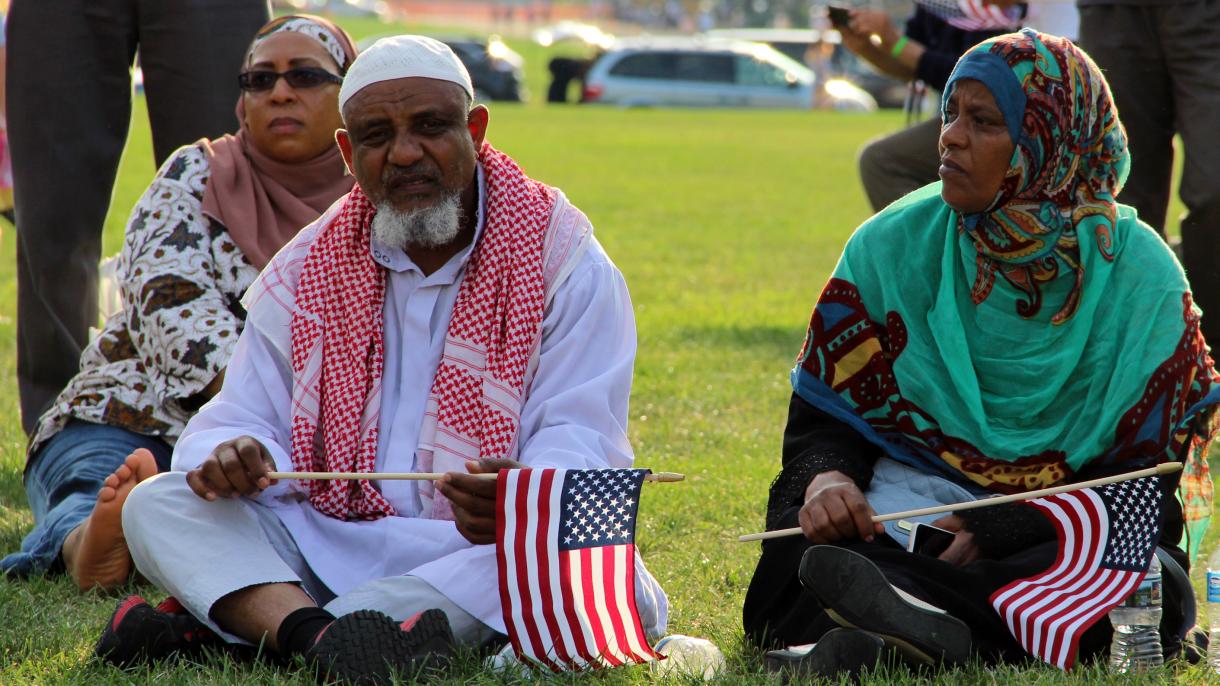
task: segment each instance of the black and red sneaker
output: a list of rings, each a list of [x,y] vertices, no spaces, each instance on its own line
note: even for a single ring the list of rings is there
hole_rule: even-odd
[[[106,662],[118,667],[125,667],[175,655],[189,656],[199,654],[205,646],[222,646],[224,641],[186,611],[184,607],[173,597],[168,598],[156,607],[150,606],[141,596],[131,595],[121,601],[109,621],[95,647],[95,655]]]
[[[372,686],[392,683],[395,676],[406,682],[417,680],[426,672],[435,672],[444,668],[454,654],[455,642],[446,615],[440,609],[429,609],[401,623],[380,612],[369,610],[361,610],[339,617],[320,633],[306,657],[316,664],[320,681],[327,683],[334,681],[355,686]]]

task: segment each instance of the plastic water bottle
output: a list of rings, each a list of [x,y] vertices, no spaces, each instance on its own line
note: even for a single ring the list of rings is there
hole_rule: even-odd
[[[1207,610],[1210,630],[1207,659],[1207,663],[1214,673],[1220,673],[1220,547],[1217,547],[1208,560],[1206,580],[1207,598]]]
[[[654,650],[667,658],[651,663],[651,671],[658,676],[677,675],[711,680],[726,664],[724,656],[715,644],[705,639],[682,635],[667,635],[655,644]]]
[[[1159,630],[1162,614],[1162,568],[1157,556],[1153,555],[1147,574],[1135,591],[1122,603],[1113,608],[1108,615],[1114,628],[1111,649],[1111,670],[1120,673],[1144,670],[1161,666],[1164,662]]]

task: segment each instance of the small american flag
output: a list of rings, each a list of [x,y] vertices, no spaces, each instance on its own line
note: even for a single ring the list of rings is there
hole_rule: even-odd
[[[991,602],[1017,640],[1031,654],[1066,671],[1074,665],[1079,636],[1108,611],[1121,602],[1143,581],[1160,535],[1161,492],[1158,477],[1154,476],[1058,494],[1028,502],[1050,518],[1057,528],[1060,556],[1048,571],[1006,585],[991,596]]]
[[[967,31],[1000,30],[1008,31],[1019,28],[1021,21],[1021,10],[1015,6],[1003,8],[991,4],[987,4],[982,0],[916,0],[916,4],[935,16],[955,27]]]
[[[650,647],[640,622],[635,601],[634,531],[641,485],[648,470],[610,469],[601,470],[521,469],[500,471],[497,484],[497,553],[503,617],[515,652],[522,661],[539,663],[556,671],[605,667],[649,661],[659,657]]]

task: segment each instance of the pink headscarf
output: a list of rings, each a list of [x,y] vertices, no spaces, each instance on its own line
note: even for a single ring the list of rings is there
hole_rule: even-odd
[[[200,141],[210,162],[210,176],[203,196],[202,213],[223,225],[251,264],[261,270],[276,252],[303,227],[314,220],[335,201],[351,190],[355,180],[347,174],[340,151],[335,145],[314,159],[300,163],[283,163],[270,158],[250,143],[246,124],[243,98],[239,97],[237,107],[240,129],[237,135],[225,135],[213,141]],[[336,61],[340,74],[344,74],[357,52],[348,34],[328,20],[310,15],[290,15],[273,19],[258,32],[247,54],[247,59],[261,40],[278,31],[292,31],[305,34],[321,43]]]

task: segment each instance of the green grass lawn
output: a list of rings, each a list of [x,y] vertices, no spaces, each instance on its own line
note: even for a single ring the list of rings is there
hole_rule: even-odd
[[[530,174],[562,188],[593,220],[597,235],[626,276],[633,297],[640,341],[629,428],[640,466],[688,474],[684,484],[646,487],[637,541],[649,565],[671,597],[671,632],[710,637],[728,653],[731,668],[719,679],[724,683],[779,684],[778,678],[763,674],[758,657],[741,646],[740,606],[759,548],[735,542],[736,534],[762,529],[767,487],[776,471],[789,388],[786,375],[800,344],[810,308],[849,234],[869,213],[855,173],[855,151],[867,138],[902,125],[895,114],[864,117],[834,114],[720,111],[635,111],[573,107],[549,108],[536,104],[493,107],[489,139],[519,160]],[[92,646],[116,598],[79,594],[61,577],[17,583],[0,580],[0,684],[251,683],[312,683],[298,670],[236,664],[220,659],[201,664],[169,662],[126,674],[93,662]],[[9,390],[0,396],[0,483],[0,551],[14,550],[32,522],[21,484],[25,441],[18,424],[14,362],[15,275],[13,230],[8,229],[0,244],[0,384]],[[1100,667],[1065,676],[1045,667],[989,669],[979,667],[923,679],[924,683],[1007,684],[1209,682],[1202,668],[1170,667],[1140,679],[1113,677]],[[127,214],[155,170],[140,102],[106,230],[106,252],[117,251]],[[545,677],[547,681],[566,682],[585,679],[632,684],[651,680],[643,667],[594,676]],[[465,661],[451,683],[500,683],[504,678],[482,672],[474,661]],[[903,670],[878,674],[870,683],[909,683],[918,677]],[[352,25],[358,36],[386,31],[381,26]],[[129,588],[159,598],[155,588]],[[536,73],[531,90],[543,92]]]

